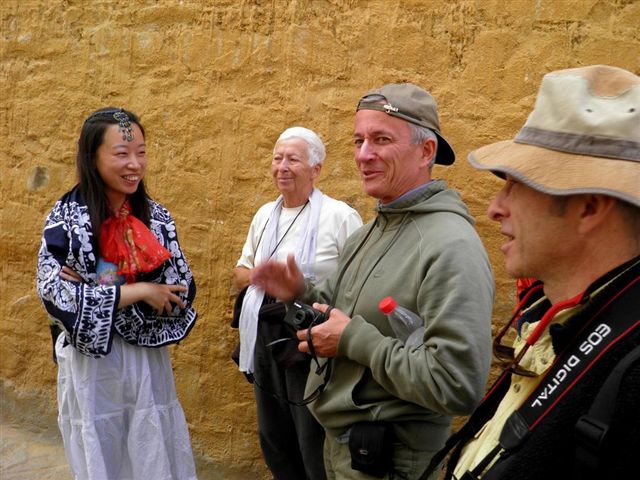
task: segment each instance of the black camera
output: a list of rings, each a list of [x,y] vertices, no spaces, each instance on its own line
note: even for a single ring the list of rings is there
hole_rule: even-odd
[[[292,326],[296,330],[303,330],[309,328],[310,325],[316,325],[322,323],[326,320],[325,314],[316,309],[297,300],[293,300],[292,304],[288,309],[283,321]]]

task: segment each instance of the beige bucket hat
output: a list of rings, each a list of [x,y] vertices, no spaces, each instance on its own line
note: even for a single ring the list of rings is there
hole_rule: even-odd
[[[503,176],[509,175],[536,190],[553,195],[596,193],[615,197],[640,207],[640,77],[624,69],[601,65],[562,70],[547,74],[543,78],[534,109],[515,139],[491,144],[471,152],[468,159],[472,166]]]

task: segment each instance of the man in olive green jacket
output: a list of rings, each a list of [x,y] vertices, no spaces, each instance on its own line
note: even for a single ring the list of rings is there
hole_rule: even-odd
[[[390,84],[366,94],[358,104],[354,135],[355,159],[367,194],[378,199],[376,219],[350,236],[336,273],[320,286],[306,285],[292,257],[287,264],[266,263],[253,271],[252,282],[282,300],[301,299],[322,312],[333,306],[325,323],[312,327],[310,337],[317,356],[331,359],[331,377],[317,399],[308,406],[327,432],[324,450],[328,478],[399,478],[418,479],[434,452],[440,449],[447,437],[452,415],[470,414],[483,395],[490,364],[490,328],[494,286],[487,255],[473,227],[474,222],[457,193],[447,188],[444,181],[431,179],[432,164],[453,164],[454,152],[440,133],[435,101],[427,92],[412,84]],[[424,320],[425,331],[422,345],[406,346],[395,336],[387,318],[378,309],[379,300],[392,295],[399,304],[417,314]],[[372,454],[370,422],[392,426],[391,465],[385,475],[384,451]],[[325,381],[325,374],[311,371],[307,384],[307,394],[313,393]],[[298,331],[299,350],[309,352],[307,330]],[[367,461],[380,468],[368,469]]]

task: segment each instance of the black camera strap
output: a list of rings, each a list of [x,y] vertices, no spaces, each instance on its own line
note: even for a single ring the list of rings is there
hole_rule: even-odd
[[[306,336],[306,340],[308,344],[309,352],[312,358],[315,362],[317,366],[316,373],[317,375],[321,374],[324,369],[327,368],[328,360],[324,365],[320,365],[315,349],[312,338],[312,328],[320,323],[315,319],[309,326],[307,330]],[[333,308],[332,306],[329,306],[323,315],[324,318],[328,318]],[[325,382],[328,379],[324,378]]]
[[[519,408],[507,420],[500,435],[499,443],[476,468],[464,475],[463,479],[477,479],[491,462],[504,451],[508,452],[516,450],[529,438],[532,432],[543,419],[600,358],[612,347],[622,339],[640,326],[637,312],[625,302],[616,302],[620,297],[629,298],[640,298],[640,278],[635,275],[630,278],[621,278],[620,287],[614,296],[603,303],[597,300],[589,302],[578,316],[584,319],[581,323],[582,327],[572,342],[558,356],[538,385]],[[510,373],[503,373],[464,427],[450,438],[445,447],[434,458],[428,468],[420,478],[425,479],[445,457],[446,453],[455,447],[448,464],[445,480],[451,478],[462,449],[471,436],[490,418],[505,394],[510,384]],[[598,445],[601,445],[604,434],[598,437]]]
[[[640,299],[640,278],[636,277],[613,298],[594,313],[578,334],[571,346],[558,355],[552,366],[538,385],[519,409],[508,418],[499,439],[500,445],[507,451],[514,451],[527,439],[533,430],[566,394],[603,355],[620,340],[640,326],[640,320],[637,312],[626,304],[614,301],[623,294]]]
[[[324,370],[324,375],[322,384],[318,386],[314,392],[300,402],[294,404],[299,405],[306,405],[316,400],[326,387],[328,383],[331,373],[331,358],[326,359],[325,363],[321,365],[316,354],[312,339],[312,328],[320,323],[315,319],[307,330],[306,339],[308,344],[309,352],[317,366],[315,374],[320,375]],[[328,318],[333,307],[329,306],[325,312],[324,317]]]
[[[619,317],[616,312],[608,318],[611,322],[604,320],[593,322],[582,332],[573,346],[558,357],[543,379],[519,409],[513,412],[507,419],[499,437],[499,445],[470,473],[477,479],[482,472],[502,451],[512,452],[518,449],[530,436],[532,432],[544,418],[609,348],[640,325],[640,321],[637,316],[624,318],[624,313]],[[594,442],[599,448],[604,434],[598,433]]]

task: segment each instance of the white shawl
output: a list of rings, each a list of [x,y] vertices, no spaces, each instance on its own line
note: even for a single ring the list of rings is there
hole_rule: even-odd
[[[254,354],[257,332],[258,314],[264,298],[265,292],[253,285],[249,285],[244,298],[239,320],[240,340],[240,348],[239,367],[240,371],[250,373],[254,372]],[[313,278],[316,252],[316,243],[319,224],[319,218],[322,205],[323,194],[315,187],[309,198],[310,210],[304,230],[304,234],[298,249],[296,250],[295,257],[296,262],[300,267],[305,278]],[[256,266],[269,260],[274,253],[277,245],[277,233],[278,221],[283,205],[283,197],[279,196],[267,222],[259,250],[254,261]]]

